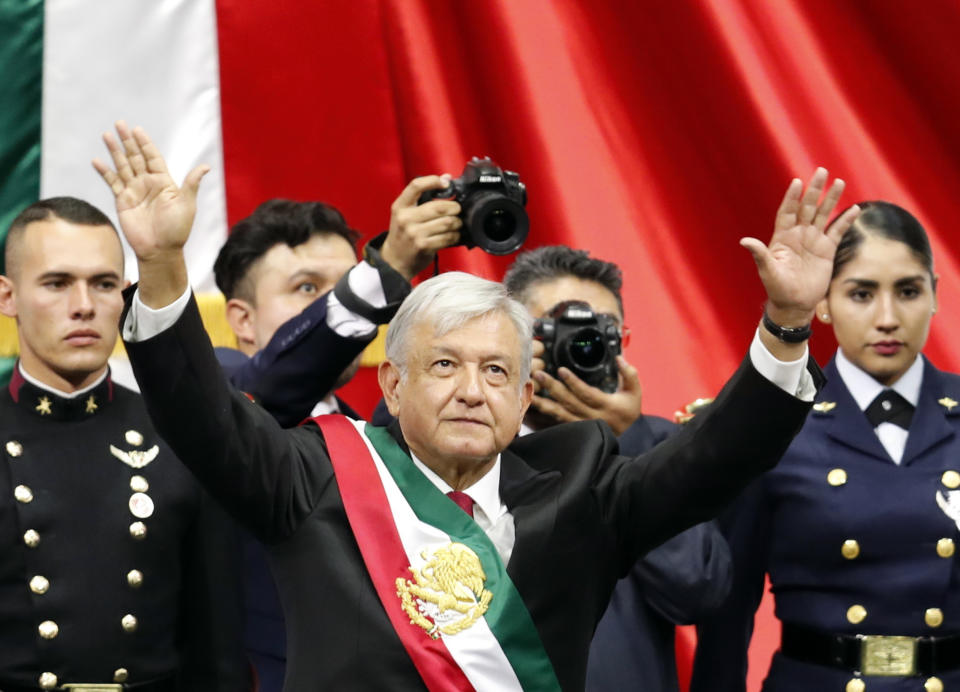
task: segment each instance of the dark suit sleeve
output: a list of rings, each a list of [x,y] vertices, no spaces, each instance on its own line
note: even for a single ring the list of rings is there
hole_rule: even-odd
[[[229,386],[219,366],[199,316],[193,297],[175,325],[150,339],[125,345],[151,419],[160,434],[211,495],[261,540],[270,544],[290,535],[311,512],[321,494],[335,480],[319,430],[313,424],[286,431],[265,410]],[[129,305],[133,290],[124,292]]]
[[[625,574],[640,555],[686,528],[717,516],[754,478],[775,465],[803,424],[812,402],[804,402],[785,392],[758,373],[748,357],[705,413],[698,416],[678,433],[650,451],[632,460],[614,456],[599,466],[593,484],[598,502],[612,533],[620,563],[620,574]],[[602,433],[609,436],[609,429],[603,424]]]
[[[297,425],[307,417],[315,404],[329,394],[340,375],[376,336],[376,330],[363,337],[345,337],[338,334],[326,323],[330,293],[317,299],[301,313],[280,326],[266,346],[247,361],[230,372],[231,383],[237,388],[252,395],[285,427]],[[377,267],[387,302],[385,308],[374,308],[355,295],[350,288],[348,274],[341,278],[332,292],[346,308],[376,324],[388,322],[410,290],[410,285],[388,265],[381,261]]]
[[[732,577],[730,552],[725,540],[713,522],[706,522],[690,528],[650,551],[635,564],[627,578],[635,582],[649,605],[668,621],[678,625],[691,624],[720,607],[729,592]],[[679,430],[679,426],[665,419],[653,416],[642,416],[620,436],[621,453],[632,456],[644,453]]]
[[[752,637],[755,613],[763,596],[769,541],[770,516],[763,495],[763,480],[758,480],[753,483],[739,500],[721,517],[720,522],[731,549],[734,563],[734,577],[731,593],[720,610],[711,616],[700,621],[697,626],[697,647],[690,692],[745,692],[749,642]]]
[[[201,507],[184,547],[184,580],[178,620],[181,624],[180,638],[181,665],[178,677],[178,690],[185,692],[242,692],[253,689],[250,667],[243,649],[242,634],[243,630],[240,545],[237,527],[205,492],[201,492]]]

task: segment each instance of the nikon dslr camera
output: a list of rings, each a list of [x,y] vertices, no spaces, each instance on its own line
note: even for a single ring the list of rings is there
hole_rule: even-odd
[[[477,246],[489,254],[500,255],[510,254],[521,247],[529,232],[529,220],[524,207],[526,203],[526,189],[516,173],[503,170],[488,157],[482,159],[474,157],[465,167],[461,177],[452,180],[447,188],[426,191],[419,198],[418,205],[436,199],[454,198],[461,206],[460,218],[463,222],[460,244],[470,248]]]
[[[619,373],[616,358],[621,352],[621,331],[615,320],[608,315],[595,313],[587,302],[573,300],[561,302],[552,308],[548,317],[535,320],[533,336],[544,344],[545,370],[556,378],[558,367],[565,366],[583,381],[608,393],[617,391],[619,384]]]

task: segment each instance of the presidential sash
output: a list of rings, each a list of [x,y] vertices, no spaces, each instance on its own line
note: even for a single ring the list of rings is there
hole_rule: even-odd
[[[374,586],[392,624],[429,690],[561,690],[557,678],[527,610],[491,541],[473,520],[428,480],[386,430],[336,415],[315,418],[323,433],[346,513]]]

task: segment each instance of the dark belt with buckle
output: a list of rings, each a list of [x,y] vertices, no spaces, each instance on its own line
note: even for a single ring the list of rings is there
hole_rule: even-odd
[[[73,692],[174,692],[176,679],[173,675],[140,683],[64,683],[51,689],[56,690],[66,690]],[[0,681],[0,692],[44,692],[40,687],[31,685],[11,684]]]
[[[893,676],[932,675],[960,668],[960,635],[950,635],[942,637],[923,637],[835,634],[783,622],[781,646],[781,654],[796,660],[837,668],[870,676]]]

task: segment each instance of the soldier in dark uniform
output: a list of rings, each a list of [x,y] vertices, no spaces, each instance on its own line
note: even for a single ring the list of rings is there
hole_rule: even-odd
[[[241,650],[237,544],[234,529],[154,431],[140,396],[111,381],[106,362],[115,345],[122,302],[123,256],[118,234],[107,217],[89,204],[72,198],[53,198],[32,204],[13,221],[6,242],[6,275],[0,278],[0,312],[18,320],[20,359],[9,387],[0,392],[0,607],[0,691],[13,692],[42,689],[236,692],[250,689],[249,672]]]
[[[819,394],[809,418],[776,469],[759,479],[725,519],[734,559],[735,586],[723,614],[699,629],[700,639],[692,688],[698,692],[742,691],[755,610],[763,593],[764,574],[768,572],[784,633],[762,689],[768,692],[941,692],[960,689],[960,565],[956,548],[960,535],[960,376],[935,368],[922,353],[937,304],[936,281],[930,244],[920,223],[904,209],[886,202],[860,203],[863,212],[839,243],[828,297],[818,305],[817,318],[833,327],[840,348],[826,370],[828,384]]]

